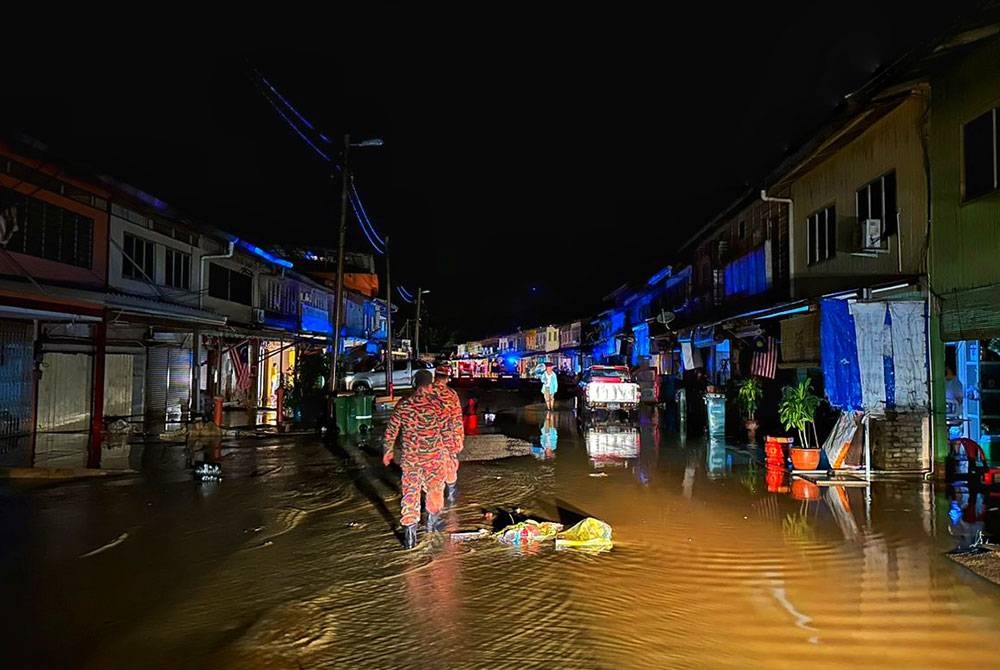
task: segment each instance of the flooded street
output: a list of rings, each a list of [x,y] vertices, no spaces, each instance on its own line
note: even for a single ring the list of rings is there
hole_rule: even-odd
[[[999,654],[1000,589],[967,571],[944,555],[958,540],[950,533],[945,486],[913,480],[874,483],[867,502],[865,488],[809,488],[769,476],[749,451],[685,440],[661,428],[657,414],[643,413],[637,433],[579,432],[572,409],[554,413],[555,438],[540,439],[547,417],[541,404],[499,413],[497,423],[538,443],[535,456],[461,465],[459,501],[445,514],[451,531],[475,529],[485,508],[519,506],[551,521],[575,513],[599,518],[614,526],[614,550],[600,554],[556,550],[549,544],[519,548],[484,540],[455,543],[446,534],[422,535],[418,549],[404,552],[391,530],[399,515],[398,470],[384,470],[374,452],[349,444],[330,447],[313,438],[272,438],[216,447],[226,477],[221,483],[194,483],[185,466],[198,457],[181,446],[134,447],[128,462],[143,475],[31,489],[4,484],[0,514],[0,562],[6,667],[406,668],[449,667],[697,668],[744,667],[792,668],[938,667],[958,661],[972,667],[993,667]]]

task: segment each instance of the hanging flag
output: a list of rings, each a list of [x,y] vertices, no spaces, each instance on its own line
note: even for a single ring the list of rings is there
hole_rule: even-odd
[[[251,383],[249,366],[245,357],[249,352],[249,343],[244,343],[231,348],[229,351],[231,361],[236,377],[236,385],[239,390],[247,390]]]
[[[751,368],[751,375],[763,378],[774,379],[776,375],[778,353],[777,340],[772,337],[768,337],[766,346],[761,350],[755,351]]]

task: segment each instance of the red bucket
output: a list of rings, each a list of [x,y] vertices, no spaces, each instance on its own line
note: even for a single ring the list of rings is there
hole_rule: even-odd
[[[786,450],[793,442],[793,438],[787,437],[782,437],[766,436],[764,448],[766,461],[771,462],[784,462],[786,455]]]

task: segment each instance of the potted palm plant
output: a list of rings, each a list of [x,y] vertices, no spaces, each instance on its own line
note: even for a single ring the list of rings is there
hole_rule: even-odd
[[[758,405],[763,393],[760,383],[755,377],[749,377],[741,382],[738,388],[737,400],[743,415],[744,421],[744,425],[747,430],[748,442],[752,444],[756,442],[756,431],[759,425],[756,417],[756,413]]]
[[[786,430],[795,429],[798,435],[799,446],[791,446],[790,451],[794,468],[798,470],[814,470],[818,465],[820,458],[820,450],[814,422],[815,413],[822,400],[812,392],[811,379],[805,378],[796,385],[784,387],[781,400],[778,407],[780,420]],[[813,440],[810,440],[809,430],[811,427]]]

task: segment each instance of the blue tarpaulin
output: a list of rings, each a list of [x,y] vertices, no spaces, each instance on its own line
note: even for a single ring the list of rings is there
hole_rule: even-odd
[[[821,359],[826,394],[832,406],[847,410],[862,410],[861,384],[857,350],[857,341],[853,318],[850,313],[848,304],[845,300],[823,299],[820,306],[820,331]]]
[[[728,264],[724,271],[724,286],[726,297],[756,295],[764,292],[769,288],[767,274],[767,257],[765,247],[761,247]]]

